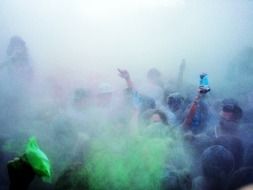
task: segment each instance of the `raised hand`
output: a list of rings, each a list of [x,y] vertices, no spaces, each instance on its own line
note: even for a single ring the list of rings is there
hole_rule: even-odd
[[[126,70],[124,70],[118,69],[119,75],[120,77],[126,80],[129,80],[130,78],[129,72]]]

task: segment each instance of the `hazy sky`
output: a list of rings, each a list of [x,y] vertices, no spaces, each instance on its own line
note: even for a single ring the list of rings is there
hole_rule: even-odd
[[[0,0],[0,60],[4,60],[5,49],[9,39],[13,35],[19,35],[25,39],[34,63],[42,71],[63,73],[67,76],[83,77],[97,71],[96,75],[107,73],[100,77],[108,77],[108,74],[117,78],[116,67],[128,68],[134,76],[138,75],[141,69],[143,74],[151,67],[157,66],[167,76],[174,76],[182,57],[187,60],[187,74],[194,79],[199,72],[206,71],[214,78],[222,75],[225,64],[229,62],[237,52],[246,46],[253,46],[253,1],[245,0],[91,0]]]

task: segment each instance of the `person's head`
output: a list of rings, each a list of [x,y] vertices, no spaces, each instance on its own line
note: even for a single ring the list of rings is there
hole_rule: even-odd
[[[183,96],[182,96],[178,93],[174,92],[176,93],[172,93],[168,96],[167,101],[167,103],[172,112],[175,112],[179,110],[183,105],[184,100]]]
[[[150,121],[155,123],[159,123],[159,122],[164,124],[166,125],[168,124],[168,120],[166,114],[162,111],[158,109],[154,110],[150,118]]]
[[[26,58],[27,56],[27,50],[25,41],[20,37],[18,36],[13,36],[10,40],[9,44],[7,48],[7,52],[6,52],[8,56],[12,57],[14,59],[20,58],[18,59],[22,58]]]
[[[234,166],[234,158],[232,154],[232,153],[222,146],[218,145],[214,145],[206,149],[201,156],[201,160],[203,176],[207,178],[212,179],[219,181],[226,180],[227,177],[233,172]]]
[[[156,68],[152,68],[147,72],[147,76],[148,80],[157,84],[159,83],[161,75],[160,70],[159,72]]]
[[[243,114],[243,112],[241,108],[240,108],[235,100],[231,99],[225,99],[224,101],[223,99],[222,110],[220,111],[219,128],[221,133],[224,134],[231,134],[235,133],[238,129],[238,126]]]
[[[243,159],[243,155],[244,151],[242,143],[240,139],[236,137],[232,136],[220,136],[214,140],[214,145],[220,145],[224,147],[232,153],[234,157],[235,165],[235,170],[240,168],[242,164]]]
[[[237,101],[231,98],[229,99],[224,99],[222,102],[222,108],[221,112],[222,116],[226,118],[227,120],[240,121],[241,117],[242,119],[243,113],[243,112],[240,106],[239,106]]]
[[[142,119],[145,121],[143,122],[147,124],[156,123],[161,123],[165,125],[168,125],[168,120],[166,114],[162,111],[158,109],[150,109],[146,110],[142,115]]]

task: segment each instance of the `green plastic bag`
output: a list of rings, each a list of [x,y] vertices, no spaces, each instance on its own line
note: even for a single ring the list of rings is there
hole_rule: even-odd
[[[51,167],[50,162],[48,158],[44,152],[39,148],[37,141],[35,137],[31,137],[28,141],[25,152],[25,157],[27,161],[32,167],[35,172],[38,176],[42,177],[42,179],[46,181],[50,181],[51,175]]]

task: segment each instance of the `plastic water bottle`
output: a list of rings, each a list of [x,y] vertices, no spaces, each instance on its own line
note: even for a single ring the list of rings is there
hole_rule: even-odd
[[[208,78],[208,74],[204,73],[203,73],[201,74],[200,75],[200,81],[199,88],[200,88],[202,93],[206,93],[210,91]]]
[[[209,87],[208,76],[206,73],[202,73],[201,75],[200,73],[200,87],[204,88],[208,87],[207,88]]]

